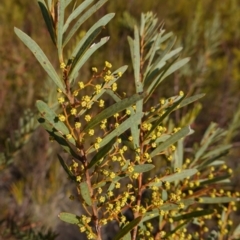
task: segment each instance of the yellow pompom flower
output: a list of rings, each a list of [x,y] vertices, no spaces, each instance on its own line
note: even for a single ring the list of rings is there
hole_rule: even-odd
[[[65,99],[63,97],[59,97],[58,100],[58,102],[61,103],[59,104],[64,103]]]
[[[85,87],[84,83],[82,82],[78,82],[79,88],[82,89]]]
[[[116,91],[117,89],[117,83],[113,83],[111,87],[112,91]]]
[[[63,122],[67,119],[66,118],[63,114],[59,114],[58,117],[58,119],[62,122]]]
[[[76,108],[72,108],[70,111],[71,115],[76,115],[77,111],[77,109]]]
[[[92,71],[96,73],[98,72],[98,69],[96,67],[92,67]]]
[[[81,127],[81,123],[80,122],[76,122],[75,124],[75,128],[78,129]]]
[[[91,119],[91,116],[90,115],[86,115],[85,118],[85,119],[88,123]]]
[[[92,136],[94,135],[94,129],[90,129],[88,132],[89,135]]]
[[[110,68],[112,68],[112,64],[107,61],[105,61],[105,67]]]

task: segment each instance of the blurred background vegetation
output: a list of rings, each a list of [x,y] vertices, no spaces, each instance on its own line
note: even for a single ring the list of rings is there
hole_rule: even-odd
[[[227,127],[239,105],[240,79],[240,2],[236,0],[195,0],[191,1],[181,0],[150,0],[146,1],[132,0],[111,0],[87,22],[79,33],[79,38],[98,19],[105,14],[111,12],[117,13],[114,19],[106,28],[104,34],[112,37],[107,45],[100,49],[85,66],[81,73],[83,82],[90,76],[90,70],[92,66],[100,67],[106,59],[116,68],[126,64],[131,66],[130,54],[127,41],[127,35],[132,35],[132,26],[139,21],[141,12],[153,11],[164,24],[167,32],[172,31],[177,36],[176,45],[184,48],[182,57],[190,56],[191,60],[186,67],[170,77],[160,86],[158,97],[168,97],[178,93],[180,89],[189,94],[204,92],[206,96],[201,101],[201,105],[197,104],[195,109],[201,109],[201,112],[193,124],[193,127],[196,131],[193,141],[200,139],[203,133],[211,121],[217,122],[222,127]],[[30,139],[26,145],[13,156],[14,162],[9,166],[0,170],[0,219],[10,219],[4,222],[5,226],[11,226],[13,220],[18,223],[19,233],[11,234],[12,238],[7,239],[21,239],[16,236],[24,229],[50,227],[60,234],[58,239],[79,239],[72,229],[62,228],[57,218],[57,214],[61,211],[73,209],[75,203],[68,200],[71,190],[71,186],[66,185],[67,180],[60,167],[55,156],[58,148],[48,141],[48,136],[40,127],[30,135],[31,130],[36,124],[33,118],[32,123],[28,128],[29,135],[23,134],[23,141]],[[31,118],[26,109],[34,110],[35,100],[46,98],[51,88],[44,72],[31,53],[14,35],[13,28],[15,26],[21,29],[33,38],[44,50],[52,63],[57,67],[57,56],[53,47],[36,1],[22,0],[0,1],[0,79],[1,83],[0,94],[0,152],[5,151],[5,143],[7,138],[14,138],[19,127],[19,119],[24,126],[24,120]],[[240,155],[239,145],[240,133],[235,139],[235,146],[229,158],[229,164],[236,169],[234,174],[238,175],[240,171],[237,161]],[[132,79],[132,69],[130,66],[121,83],[122,90],[132,92],[129,83]],[[235,177],[232,182],[235,189],[240,190]],[[176,121],[180,121],[181,117],[176,114]]]

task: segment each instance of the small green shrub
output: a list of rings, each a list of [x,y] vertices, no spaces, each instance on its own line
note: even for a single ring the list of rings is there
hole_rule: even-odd
[[[81,215],[63,212],[58,215],[61,220],[78,226],[80,232],[86,233],[87,239],[102,239],[104,235],[104,226],[115,224],[119,229],[113,239],[206,239],[236,239],[239,235],[239,228],[232,229],[231,213],[236,209],[235,202],[239,200],[239,194],[226,188],[233,171],[224,163],[224,158],[232,145],[224,142],[225,137],[229,136],[229,132],[219,128],[213,122],[206,131],[201,142],[192,147],[185,147],[185,141],[193,131],[190,125],[199,109],[195,109],[182,117],[180,126],[176,125],[170,115],[205,95],[186,96],[181,90],[178,95],[164,99],[158,94],[160,83],[187,63],[190,58],[180,58],[182,47],[174,49],[175,38],[171,32],[167,34],[153,13],[142,14],[139,26],[134,26],[133,38],[128,36],[134,74],[131,85],[135,85],[135,94],[129,96],[117,90],[128,66],[122,66],[116,70],[106,59],[102,67],[92,67],[91,77],[85,81],[79,71],[96,50],[108,41],[109,37],[98,38],[107,23],[114,17],[113,13],[107,14],[94,24],[76,44],[71,51],[65,48],[74,38],[82,24],[108,0],[87,0],[75,5],[70,15],[64,17],[66,8],[72,6],[71,0],[48,1],[38,0],[39,5],[52,41],[57,50],[59,66],[56,70],[36,42],[19,29],[15,28],[15,33],[32,52],[55,85],[58,94],[55,105],[51,106],[41,100],[37,101],[38,121],[48,132],[51,140],[57,142],[67,154],[58,154],[58,158],[70,181],[76,183],[77,195],[72,194],[70,198],[79,202],[79,206],[84,207]],[[208,221],[214,222],[217,227],[209,228]],[[67,159],[72,160],[69,165]]]

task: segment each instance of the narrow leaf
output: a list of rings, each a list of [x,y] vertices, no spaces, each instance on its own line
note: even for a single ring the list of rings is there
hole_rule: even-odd
[[[147,77],[145,85],[147,86],[147,90],[148,94],[147,98],[145,100],[146,103],[148,100],[152,95],[161,82],[164,80],[163,76],[169,69],[177,59],[174,59],[174,60],[166,65],[164,61],[163,63],[157,66],[159,67],[152,72],[151,72],[149,76]],[[163,65],[164,67],[165,68],[161,69]]]
[[[78,161],[82,161],[83,160],[81,156],[79,151],[77,149],[75,145],[74,145],[66,139],[54,128],[53,127],[50,123],[46,121],[46,119],[39,117],[41,118],[38,118],[39,123],[42,125],[49,134],[51,137],[53,139],[58,142],[61,147],[74,158],[80,160]]]
[[[165,236],[166,239],[171,239],[169,237],[178,231],[178,230],[183,228],[187,226],[186,225],[192,220],[188,219],[190,220],[181,221],[173,230],[168,232]]]
[[[99,1],[86,11],[77,21],[72,28],[64,41],[63,46],[65,46],[72,37],[77,31],[82,24],[99,9],[102,5],[106,3],[109,0],[99,0]]]
[[[232,235],[233,239],[239,239],[240,235],[240,222],[235,229]]]
[[[179,221],[183,220],[192,219],[198,217],[209,215],[213,213],[214,213],[214,209],[203,209],[205,210],[194,211],[190,213],[185,214],[181,214],[180,216],[173,217],[174,222],[175,221]]]
[[[72,224],[79,224],[80,222],[80,217],[77,216],[77,215],[65,212],[63,212],[58,215],[58,216],[62,221]]]
[[[14,30],[16,34],[22,41],[30,50],[35,56],[36,58],[42,66],[49,76],[60,89],[64,92],[65,90],[63,84],[60,79],[58,75],[48,59],[36,42],[23,32],[19,29],[15,27]]]
[[[198,150],[195,155],[195,158],[193,162],[197,161],[205,152],[209,146],[212,142],[214,138],[216,135],[216,131],[212,133],[206,140]]]
[[[225,156],[230,152],[228,151],[223,151],[225,152],[221,152],[220,154],[214,156],[209,159],[202,161],[201,161],[200,165],[197,166],[198,169],[201,170],[211,165],[215,162],[215,160],[219,159],[224,156]],[[222,164],[224,164],[224,162],[225,161],[220,161],[223,162]]]
[[[73,60],[70,73],[73,70],[76,64],[79,60],[90,47],[91,46],[93,42],[96,38],[101,32],[102,31],[102,27],[99,27],[89,35],[88,38],[85,38],[85,37],[80,41],[78,45],[82,45],[81,46],[78,50],[78,52],[72,54],[72,58]],[[83,40],[85,41],[82,41]]]
[[[55,46],[56,44],[56,37],[55,33],[53,20],[52,17],[47,8],[44,0],[38,0],[38,3],[42,14],[47,27],[49,33],[54,44]],[[51,4],[52,3],[47,3],[50,4]],[[52,5],[48,5],[50,6]]]
[[[149,87],[150,82],[153,82],[153,75],[157,76],[161,72],[159,71],[166,63],[166,61],[170,58],[166,58],[166,60],[163,60],[164,56],[171,50],[174,45],[176,41],[176,39],[175,37],[171,37],[167,43],[167,45],[163,51],[163,53],[161,50],[160,54],[157,52],[155,52],[155,55],[159,54],[159,56],[156,60],[155,58],[153,63],[149,62],[148,66],[145,72],[144,77],[145,85],[148,85]],[[158,41],[158,48],[155,50],[158,50],[162,41],[163,36],[161,35],[165,32],[161,31],[159,34],[159,40],[156,36],[156,38]],[[148,54],[146,55],[152,54],[151,51],[153,51],[152,48],[151,48]],[[153,47],[154,46],[155,42],[154,41]]]
[[[165,113],[156,120],[152,127],[150,131],[149,130],[147,135],[146,133],[145,140],[156,128],[156,127],[160,125],[161,123],[165,118],[166,117],[176,108],[177,108],[180,103],[181,103],[184,98],[184,95],[183,97],[178,100],[179,101],[174,102],[171,106],[166,109]]]
[[[228,154],[229,150],[232,148],[232,144],[229,144],[225,145],[221,145],[223,146],[219,145],[216,149],[212,149],[214,150],[208,152],[202,156],[202,159],[207,159],[205,158],[213,157],[219,155],[223,156],[227,154]]]
[[[54,128],[58,131],[65,135],[69,134],[69,130],[65,124],[59,120],[54,111],[44,102],[40,100],[39,99],[36,103],[36,106],[38,109],[42,118],[46,119],[49,123],[51,123]]]
[[[154,209],[151,211],[146,213],[143,218],[142,217],[141,223],[148,221],[154,218],[159,216],[159,209]]]
[[[72,53],[72,57],[79,58],[78,56],[80,56],[83,54],[79,54],[85,51],[87,47],[89,47],[93,42],[96,37],[101,31],[109,22],[115,15],[115,13],[110,13],[104,16],[95,23],[88,31],[85,35],[79,42],[75,47]],[[83,47],[84,46],[86,47]],[[74,60],[75,62],[75,59]]]
[[[47,0],[48,6],[47,4],[49,10],[50,9],[51,9],[52,4],[52,0]],[[45,2],[46,1],[42,0],[44,1],[44,3],[45,5]],[[39,0],[41,1],[43,1],[41,0]]]
[[[178,140],[177,144],[177,148],[174,153],[174,169],[178,168],[182,169],[183,160],[184,154],[184,139],[179,139],[181,140]]]
[[[57,154],[59,161],[66,173],[68,174],[69,178],[75,181],[76,181],[76,177],[70,170],[63,159],[59,154]]]
[[[171,145],[175,143],[182,138],[190,134],[191,133],[191,129],[190,126],[187,126],[183,128],[174,134],[170,137],[164,142],[154,149],[150,154],[151,157],[153,157],[164,150],[165,150]]]
[[[200,186],[208,185],[206,186],[208,186],[213,183],[214,184],[218,183],[219,184],[224,183],[222,184],[230,183],[230,179],[231,175],[230,174],[226,174],[224,175],[215,177],[212,179],[204,179],[200,180]]]
[[[135,165],[134,168],[134,173],[140,173],[147,172],[153,169],[154,167],[155,169],[155,165],[151,164],[143,164],[141,165]]]
[[[141,223],[148,221],[156,217],[159,217],[159,210],[169,211],[171,210],[178,209],[178,205],[173,203],[167,203],[163,204],[163,205],[158,208],[160,209],[154,209],[149,212],[147,212],[144,216],[141,221]],[[195,203],[196,201],[192,199],[186,199],[181,201],[186,207],[191,205]]]
[[[171,51],[165,55],[164,56],[162,59],[162,61],[167,61],[168,60],[177,54],[182,51],[183,48],[181,47],[178,48]]]
[[[186,98],[181,102],[179,108],[181,108],[191,103],[196,101],[201,98],[205,96],[204,92],[203,94],[197,94],[193,96]]]
[[[142,118],[143,114],[135,114],[133,115],[132,115],[126,120],[122,123],[115,129],[107,135],[103,139],[100,143],[100,147],[102,147],[109,143],[109,141],[115,137],[119,136],[123,133],[128,129],[132,126],[131,125],[135,123],[136,119],[137,119],[141,116]],[[94,151],[96,149],[92,149],[88,152],[90,153]]]
[[[65,8],[73,1],[71,0],[65,0]]]
[[[114,139],[111,141],[97,152],[90,162],[88,166],[88,168],[90,168],[94,166],[94,165],[98,163],[98,161],[99,161],[108,154],[116,140],[117,139]]]
[[[121,102],[118,102],[112,105],[100,113],[89,122],[84,129],[86,131],[94,127],[100,123],[101,121],[110,117],[116,113],[118,113],[129,107],[138,101],[142,99],[143,99],[144,95],[143,93],[139,94],[136,94],[128,98],[123,99]]]
[[[163,182],[170,182],[179,181],[192,176],[198,172],[198,170],[196,169],[185,169],[187,170],[183,170],[179,173],[176,173],[162,177],[159,182],[152,182],[147,185],[149,186],[154,186],[161,187]]]
[[[109,39],[109,37],[105,37],[103,38],[97,43],[91,46],[85,53],[81,59],[77,62],[75,66],[71,72],[69,76],[69,81],[72,82],[76,77],[78,72],[83,65],[96,50],[106,43]]]
[[[72,13],[71,13],[66,21],[66,23],[64,25],[63,29],[63,33],[66,32],[67,28],[68,28],[70,23],[82,13],[94,0],[89,0],[87,1],[82,2]]]
[[[148,59],[149,57],[148,64],[146,70],[145,74],[146,73],[147,75],[150,69],[150,67],[154,58],[156,55],[157,51],[159,48],[159,41],[162,36],[163,32],[161,32],[157,34],[156,35],[155,39],[156,38],[151,47],[147,55],[146,54],[146,59]]]
[[[110,187],[109,185],[108,191],[112,191],[115,187],[115,184],[121,180],[122,179],[127,177],[127,175],[120,175],[122,176],[118,176],[114,178],[111,182]]]
[[[137,28],[135,25],[134,30],[134,41],[132,38],[128,37],[129,45],[130,45],[132,64],[133,62],[134,75],[136,91],[138,92],[142,92],[143,91],[143,87],[141,82],[140,79],[140,54],[139,33]]]
[[[182,67],[187,63],[189,62],[190,58],[185,58],[183,59],[182,59],[176,62],[172,65],[171,66],[164,75],[163,74],[162,80],[168,76]]]
[[[90,194],[88,186],[86,182],[82,182],[81,184],[80,182],[80,189],[81,193],[80,193],[86,203],[90,206],[92,206],[92,203]]]
[[[178,181],[185,179],[194,175],[199,171],[196,169],[185,169],[187,170],[183,170],[179,173],[175,173],[171,175],[165,176],[162,178],[161,177],[161,181],[165,181],[169,182]]]
[[[143,92],[143,85],[141,77],[140,68],[140,45],[139,32],[137,27],[135,25],[134,30],[134,41],[132,38],[128,37],[128,41],[130,46],[130,50],[131,54],[132,62],[134,70],[134,77],[136,92],[137,93]],[[135,124],[131,127],[131,135],[132,133],[134,147],[137,148],[139,147],[139,142],[140,130],[139,126],[141,122],[141,119],[138,119]],[[143,112],[142,107],[143,109],[143,100],[141,100],[136,103],[136,113],[141,113]]]
[[[131,233],[129,232],[121,239],[124,240],[131,240]]]
[[[113,239],[114,240],[119,240],[125,236],[127,234],[135,227],[140,223],[141,219],[141,217],[138,217],[136,218],[128,224],[122,229],[121,229]]]
[[[65,0],[59,0],[57,3],[57,10],[58,8],[57,15],[58,13],[57,22],[57,42],[58,54],[60,61],[63,61],[62,50],[63,50],[62,45],[63,32],[64,18],[65,2]]]
[[[203,204],[215,204],[224,203],[228,203],[232,201],[239,201],[239,199],[235,197],[217,197],[213,198],[209,197],[202,197],[197,201]]]

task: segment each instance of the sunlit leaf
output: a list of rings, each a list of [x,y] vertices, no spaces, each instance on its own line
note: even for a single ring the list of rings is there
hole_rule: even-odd
[[[131,240],[131,233],[129,232],[121,239],[124,240]]]
[[[90,206],[92,206],[92,202],[90,193],[87,182],[82,182],[81,181],[80,186],[81,195],[86,203]]]
[[[175,151],[174,152],[174,169],[178,169],[176,168],[182,169],[183,160],[184,156],[184,139],[181,139],[177,141],[177,147]]]
[[[218,129],[216,124],[215,123],[211,123],[204,135],[200,144],[200,146],[195,155],[195,157],[193,161],[192,161],[190,166],[194,166],[194,165],[202,156],[206,151],[209,146],[213,143],[215,138],[216,138],[219,133],[219,130],[221,129]]]
[[[171,66],[162,77],[162,79],[166,78],[168,76],[182,67],[187,63],[189,62],[190,58],[186,58],[182,59],[172,64]]]
[[[58,215],[58,216],[62,221],[72,224],[79,224],[80,222],[80,217],[77,216],[77,215],[65,212],[63,212]]]
[[[49,76],[60,89],[64,92],[65,92],[65,89],[63,84],[55,70],[46,56],[36,42],[18,28],[14,28],[14,30],[17,35],[22,41],[30,50],[35,56],[36,58],[42,66]]]
[[[172,175],[165,176],[161,178],[161,181],[169,182],[178,181],[185,179],[194,175],[199,171],[196,169],[185,169],[178,173],[170,174]]]
[[[91,16],[102,6],[109,0],[100,0],[90,8],[79,18],[71,29],[69,33],[67,35],[64,41],[63,46],[65,46],[68,42],[78,30],[81,25]]]
[[[47,6],[48,6],[48,9],[51,9],[51,6],[52,6],[52,0],[47,0],[48,5]],[[45,3],[45,0],[44,3]],[[69,0],[68,1],[69,1]],[[71,0],[70,0],[71,1]]]
[[[65,0],[65,8],[73,1],[71,0]]]
[[[179,108],[181,108],[188,105],[189,104],[196,101],[201,98],[205,96],[204,92],[203,94],[197,94],[193,96],[185,98],[185,99],[180,103]]]
[[[233,232],[232,236],[234,240],[236,237],[236,239],[240,237],[240,222]]]
[[[140,165],[135,165],[134,167],[134,171],[132,172],[136,173],[140,173],[147,172],[153,169],[154,167],[155,169],[155,165],[151,164],[142,164]]]
[[[71,72],[69,76],[69,81],[72,82],[77,76],[78,72],[80,69],[85,63],[94,52],[103,45],[109,40],[109,37],[104,37],[97,43],[93,45],[89,48],[88,49],[82,57],[76,64],[72,71]]]
[[[190,126],[187,126],[183,128],[182,129],[175,133],[165,141],[155,148],[150,154],[151,157],[153,157],[164,150],[165,150],[170,146],[175,143],[182,138],[190,134],[191,134],[191,130]]]
[[[203,204],[212,204],[227,203],[232,202],[239,201],[239,199],[235,197],[212,197],[214,198],[210,197],[202,197],[197,201]]]
[[[82,39],[77,44],[74,49],[72,53],[72,58],[74,58],[73,63],[74,66],[75,64],[76,63],[86,50],[88,48],[89,48],[95,39],[99,34],[102,30],[109,22],[115,15],[114,13],[110,13],[104,16],[100,19],[90,28]]]
[[[117,137],[121,135],[123,133],[128,129],[130,128],[132,124],[134,124],[136,119],[137,119],[141,116],[142,118],[143,114],[135,114],[133,115],[132,115],[126,120],[122,123],[115,129],[111,132],[106,135],[107,136],[103,138],[99,145],[102,147],[109,143],[109,141],[115,137]],[[88,151],[90,153],[94,151],[95,149],[94,150],[93,148]]]
[[[135,83],[136,93],[140,93],[143,92],[143,86],[141,77],[140,66],[140,42],[138,29],[135,25],[134,30],[134,39],[128,37],[128,41],[130,46],[131,57],[134,70],[134,79]],[[133,143],[135,148],[138,148],[139,146],[140,127],[139,126],[141,122],[141,121],[140,117],[132,127],[131,125],[131,132],[133,139]],[[136,103],[136,113],[142,113],[143,111],[143,100],[141,100]]]
[[[223,156],[227,154],[232,147],[232,144],[228,144],[224,145],[220,145],[216,148],[212,150],[205,153],[202,157],[202,159],[204,159],[215,156],[219,155]]]
[[[178,173],[175,173],[168,175],[165,176],[160,178],[160,181],[156,182],[152,182],[147,185],[149,186],[154,186],[161,187],[163,182],[168,182],[179,181],[187,178],[192,176],[198,172],[198,170],[196,169],[185,169]]]
[[[63,32],[67,32],[66,31],[68,28],[70,23],[82,13],[93,1],[94,3],[94,0],[87,0],[89,1],[84,1],[70,14],[65,23],[63,28]],[[69,0],[67,1],[71,1],[73,0]]]
[[[118,113],[124,110],[128,107],[132,105],[144,97],[144,94],[140,93],[142,94],[134,94],[133,96],[124,99],[119,102],[116,103],[105,109],[91,120],[86,126],[84,129],[86,131],[94,127],[99,124],[102,120],[107,119],[112,116],[116,113]]]
[[[148,74],[150,69],[152,65],[152,62],[157,53],[157,49],[158,50],[160,46],[159,44],[159,40],[161,39],[163,32],[159,32],[161,33],[156,33],[155,38],[156,38],[151,47],[149,51],[146,55],[145,59],[148,59],[148,63],[145,74]],[[145,78],[144,81],[146,80]]]
[[[64,23],[64,18],[65,4],[65,0],[59,0],[57,3],[57,14],[58,12],[57,21],[57,41],[58,55],[60,60],[63,61],[62,52],[63,49],[62,48],[63,27]]]
[[[224,183],[222,184],[230,183],[230,178],[231,174],[225,174],[221,176],[217,176],[211,179],[203,179],[199,180],[200,184],[200,186],[208,185],[214,183],[219,183],[217,184]]]
[[[216,165],[216,161],[215,160],[221,159],[223,157],[227,155],[229,151],[224,151],[220,153],[219,154],[214,156],[210,158],[208,158],[202,161],[201,162],[197,167],[200,171],[201,170],[211,165]]]

